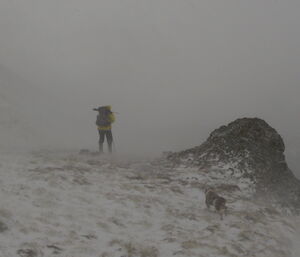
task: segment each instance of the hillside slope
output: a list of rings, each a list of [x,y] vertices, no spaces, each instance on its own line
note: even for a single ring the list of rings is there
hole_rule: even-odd
[[[0,155],[0,256],[5,257],[17,256],[26,257],[56,256],[67,257],[93,256],[98,257],[165,257],[172,256],[239,257],[243,256],[270,257],[298,256],[293,250],[293,241],[299,236],[294,222],[299,222],[297,217],[290,214],[284,214],[281,209],[272,207],[265,203],[257,203],[251,199],[253,184],[249,178],[237,178],[229,181],[224,172],[228,167],[215,167],[209,172],[194,167],[176,166],[164,159],[153,161],[103,157],[87,152],[83,154],[39,152],[35,154],[21,155]],[[222,221],[213,210],[207,210],[202,189],[208,184],[218,185],[218,190],[228,201],[229,214]]]

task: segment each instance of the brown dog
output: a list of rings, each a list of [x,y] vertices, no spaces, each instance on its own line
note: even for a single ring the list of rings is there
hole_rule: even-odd
[[[226,206],[226,199],[220,196],[211,189],[207,188],[209,189],[205,189],[205,194],[206,198],[205,202],[208,209],[211,205],[215,207],[215,209],[220,215],[221,220],[223,219],[223,215],[226,214],[227,207]]]

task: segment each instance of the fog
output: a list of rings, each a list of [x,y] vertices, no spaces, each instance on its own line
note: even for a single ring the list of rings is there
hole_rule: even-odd
[[[180,150],[200,144],[208,137],[211,131],[240,117],[259,117],[264,119],[282,135],[286,144],[286,153],[289,166],[300,176],[297,160],[300,152],[299,87],[300,48],[299,19],[300,1],[249,1],[143,0],[86,0],[54,0],[50,1],[30,0],[1,0],[0,5],[0,30],[1,34],[0,59],[1,140],[3,147],[27,147],[31,146],[58,149],[97,149],[98,134],[95,125],[96,113],[91,109],[100,105],[112,105],[113,111],[118,112],[113,129],[117,151],[122,153],[157,154],[167,150]]]

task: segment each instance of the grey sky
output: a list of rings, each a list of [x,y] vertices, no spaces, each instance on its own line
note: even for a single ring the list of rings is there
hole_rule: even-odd
[[[283,136],[287,146],[288,160],[295,171],[300,151],[300,122],[299,117],[300,103],[298,99],[300,95],[300,32],[300,1],[258,0],[245,1],[183,0],[40,0],[1,0],[0,5],[0,74],[8,70],[11,76],[17,76],[20,85],[13,85],[28,88],[24,97],[20,97],[25,103],[29,119],[42,138],[41,142],[62,147],[96,147],[97,136],[94,125],[95,115],[91,108],[104,104],[111,104],[119,114],[114,129],[117,146],[121,152],[159,152],[163,150],[178,150],[197,145],[204,141],[212,130],[239,117],[252,116],[262,117]]]

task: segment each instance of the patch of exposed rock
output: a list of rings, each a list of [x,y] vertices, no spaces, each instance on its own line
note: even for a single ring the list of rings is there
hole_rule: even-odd
[[[184,165],[192,167],[199,167],[199,171],[205,169],[209,171],[211,168],[222,165],[232,169],[239,170],[243,175],[243,177],[248,177],[252,179],[255,184],[257,195],[264,196],[275,201],[280,203],[283,207],[288,207],[293,210],[300,210],[300,182],[293,174],[286,162],[284,153],[285,147],[282,137],[278,134],[276,130],[267,124],[264,120],[256,118],[242,118],[234,121],[213,131],[205,142],[199,146],[177,153],[171,153],[167,155],[167,159],[176,165]]]

